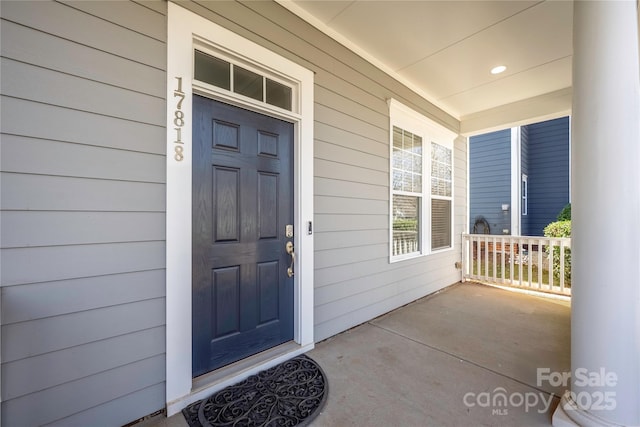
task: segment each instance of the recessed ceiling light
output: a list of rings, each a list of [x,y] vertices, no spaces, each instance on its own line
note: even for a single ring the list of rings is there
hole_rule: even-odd
[[[505,71],[507,67],[503,65],[498,65],[500,66],[497,66],[492,69],[491,70],[491,74],[499,74]]]

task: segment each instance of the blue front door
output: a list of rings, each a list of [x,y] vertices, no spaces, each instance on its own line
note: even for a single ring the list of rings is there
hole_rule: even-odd
[[[193,96],[193,187],[192,191],[193,257],[193,377],[200,375],[293,339],[293,279],[286,274],[291,259],[284,247],[290,239],[285,236],[286,226],[293,223],[293,124],[200,96]]]

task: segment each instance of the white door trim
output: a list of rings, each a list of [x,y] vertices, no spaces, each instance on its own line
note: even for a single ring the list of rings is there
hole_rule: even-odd
[[[166,259],[166,399],[168,416],[176,413],[189,404],[231,383],[276,363],[288,356],[313,348],[313,235],[307,232],[313,215],[313,72],[271,51],[169,1],[168,8],[167,80],[167,108]],[[269,359],[239,373],[234,373],[212,384],[195,389],[192,377],[192,278],[192,241],[191,237],[192,175],[191,161],[193,49],[196,42],[203,43],[267,70],[272,70],[294,83],[294,110],[287,118],[295,126],[294,159],[294,204],[296,261],[294,283],[294,340],[297,345],[286,355]],[[218,98],[259,111],[260,106],[230,94],[218,94]],[[178,102],[182,97],[175,94],[180,78],[184,99],[178,110]],[[264,106],[262,112],[270,113],[269,107]],[[181,124],[179,138],[176,126]],[[284,117],[286,113],[280,112],[279,116]]]

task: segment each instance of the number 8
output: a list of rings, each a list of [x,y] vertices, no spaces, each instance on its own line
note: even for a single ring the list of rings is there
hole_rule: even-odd
[[[175,153],[174,158],[177,161],[181,161],[184,159],[183,148],[182,146],[178,145],[174,148]]]
[[[181,127],[184,126],[184,114],[182,111],[178,110],[176,110],[175,113],[175,117],[173,123],[174,121],[175,126]]]

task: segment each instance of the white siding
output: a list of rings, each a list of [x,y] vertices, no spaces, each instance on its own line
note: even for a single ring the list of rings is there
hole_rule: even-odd
[[[166,4],[121,2],[6,2],[1,5],[2,75],[1,207],[2,375],[2,425],[38,425],[50,423],[68,425],[123,425],[164,407],[165,297],[165,170],[164,135],[166,39]]]

